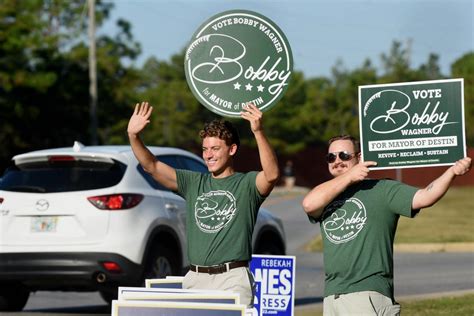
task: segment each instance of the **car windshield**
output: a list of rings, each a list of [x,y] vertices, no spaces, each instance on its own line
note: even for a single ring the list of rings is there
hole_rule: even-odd
[[[90,190],[109,187],[117,184],[121,181],[126,169],[126,165],[112,159],[102,160],[95,159],[91,160],[74,158],[70,160],[62,160],[56,161],[51,159],[24,163],[10,167],[5,172],[0,183],[0,190],[19,192],[32,192],[43,193],[62,192]]]

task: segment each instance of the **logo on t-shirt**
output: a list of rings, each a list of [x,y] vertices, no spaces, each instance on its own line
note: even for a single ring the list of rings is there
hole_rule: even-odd
[[[236,199],[230,192],[218,190],[220,191],[212,191],[199,195],[195,204],[195,214],[196,224],[201,231],[208,233],[216,233],[228,225],[234,217],[236,210]]]
[[[344,243],[355,238],[365,226],[367,218],[366,210],[364,205],[358,198],[350,198],[346,200],[339,200],[335,201],[326,207],[323,217],[323,230],[328,240],[334,244]]]

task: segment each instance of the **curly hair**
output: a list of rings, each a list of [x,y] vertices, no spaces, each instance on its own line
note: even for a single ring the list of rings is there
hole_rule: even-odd
[[[344,134],[346,135],[340,135],[332,137],[328,142],[328,147],[334,142],[340,140],[347,140],[351,141],[354,147],[355,152],[358,153],[360,152],[360,144],[358,140],[352,136],[350,135]]]
[[[228,146],[235,144],[239,147],[240,145],[240,139],[237,131],[234,127],[229,121],[214,119],[214,120],[205,124],[203,130],[200,131],[199,136],[203,139],[207,137],[216,137],[225,141]]]

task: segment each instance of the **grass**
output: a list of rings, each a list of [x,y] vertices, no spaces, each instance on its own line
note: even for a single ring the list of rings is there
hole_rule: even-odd
[[[460,316],[470,316],[474,315],[474,294],[469,294],[469,295],[450,297],[445,297],[434,299],[413,300],[401,301],[402,311],[401,310],[402,315],[419,316],[449,316],[453,315]],[[322,316],[323,314],[321,308],[316,308],[313,310],[308,309],[306,310],[296,311],[295,316]]]
[[[455,187],[449,189],[445,196],[436,204],[430,208],[424,209],[413,219],[401,217],[398,226],[395,243],[439,243],[462,242],[474,242],[474,233],[472,229],[474,225],[474,211],[473,187]]]
[[[454,187],[449,189],[445,196],[436,204],[430,208],[424,209],[413,219],[408,218],[401,216],[399,221],[395,240],[395,244],[406,243],[442,243],[465,242],[470,243],[474,242],[474,233],[472,229],[474,226],[474,208],[473,187]],[[307,244],[306,249],[310,251],[322,251],[322,240],[320,234]]]

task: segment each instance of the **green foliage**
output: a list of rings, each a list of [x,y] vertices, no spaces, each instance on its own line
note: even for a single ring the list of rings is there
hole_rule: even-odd
[[[464,103],[465,119],[466,133],[467,143],[470,147],[474,146],[474,128],[471,127],[474,126],[474,51],[466,54],[459,58],[452,66],[452,78],[464,78]]]
[[[0,140],[2,147],[0,154],[0,166],[2,170],[12,155],[35,149],[71,145],[75,139],[89,144],[90,134],[87,16],[86,2],[65,0],[31,1],[3,0],[0,9]],[[200,143],[198,133],[204,122],[219,117],[200,105],[187,86],[184,71],[184,51],[174,55],[168,62],[150,58],[140,70],[131,63],[141,52],[140,46],[133,38],[132,26],[126,20],[117,20],[118,33],[112,36],[103,35],[96,38],[97,56],[99,142],[106,144],[128,144],[126,132],[127,123],[136,102],[149,101],[154,107],[153,117],[143,138],[147,144],[196,148]],[[381,55],[382,71],[379,75],[369,59],[353,71],[346,69],[341,60],[335,63],[331,77],[305,78],[302,72],[294,72],[288,84],[288,89],[279,104],[265,114],[264,123],[270,141],[280,154],[294,154],[309,146],[320,146],[335,134],[348,133],[358,136],[358,86],[363,85],[443,78],[438,63],[438,56],[430,53],[425,64],[416,69],[410,68],[410,42],[406,46],[395,40],[388,53]],[[474,54],[470,52],[453,64],[452,76],[465,78],[465,109],[467,126],[472,125],[474,116]],[[255,141],[245,120],[232,119],[241,133],[242,143],[254,147]],[[109,17],[113,4],[96,1],[96,23],[98,27]],[[473,144],[474,130],[467,130],[468,143]]]
[[[272,110],[265,114],[265,128],[270,141],[274,145],[277,152],[287,152],[292,153],[303,149],[305,145],[304,140],[301,136],[304,132],[302,124],[298,121],[299,115],[307,97],[307,85],[301,72],[293,72],[287,91],[279,103]],[[253,145],[253,137],[252,142]]]
[[[170,64],[152,58],[147,61],[140,73],[141,78],[139,92],[137,92],[137,100],[148,101],[154,108],[151,122],[143,136],[145,143],[150,145],[192,147],[199,143],[198,135],[198,131],[202,128],[203,122],[217,117],[201,106],[188,87],[186,82],[183,64],[184,64],[184,52],[174,56]],[[122,116],[123,121],[121,124],[125,127],[130,115]],[[124,137],[123,142],[129,142]]]
[[[14,154],[35,149],[59,146],[70,146],[75,139],[87,143],[89,136],[88,132],[89,118],[89,95],[87,31],[87,16],[84,16],[84,1],[25,1],[5,0],[0,7],[0,111],[2,115],[0,126],[0,140],[3,149],[0,153],[0,164],[4,167],[8,159]],[[120,30],[115,38],[104,36],[97,38],[97,56],[99,107],[99,121],[102,127],[99,132],[104,143],[108,141],[109,128],[122,114],[121,108],[128,107],[138,77],[134,68],[122,66],[122,58],[135,58],[140,52],[138,44],[133,42],[129,24],[123,21],[118,21]],[[112,5],[96,1],[96,22],[98,26],[107,18]]]

